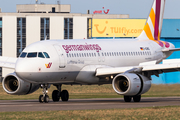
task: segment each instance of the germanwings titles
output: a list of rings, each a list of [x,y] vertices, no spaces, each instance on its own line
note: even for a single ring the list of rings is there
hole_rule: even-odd
[[[69,85],[90,85],[95,84],[99,85],[106,84],[112,84],[114,91],[120,95],[124,95],[124,101],[129,102],[133,99],[134,102],[141,102],[141,95],[147,92],[151,86],[151,76],[154,75],[158,76],[163,73],[178,71],[180,70],[180,65],[179,60],[174,59],[172,60],[163,60],[168,57],[175,51],[179,51],[180,48],[175,48],[173,44],[168,42],[162,41],[160,39],[165,4],[165,0],[154,0],[154,2],[148,18],[143,30],[139,37],[135,39],[104,39],[98,40],[94,39],[70,40],[47,40],[34,43],[26,47],[21,54],[19,58],[0,57],[0,66],[7,68],[14,69],[14,73],[10,73],[4,77],[2,84],[4,89],[8,94],[17,95],[24,95],[32,93],[41,87],[43,90],[43,95],[39,95],[39,102],[49,102],[49,97],[47,93],[48,88],[52,85],[56,86],[58,90],[54,90],[52,94],[52,98],[54,102],[61,100],[67,102],[69,98],[69,94],[67,90],[61,90],[61,86],[64,84]]]

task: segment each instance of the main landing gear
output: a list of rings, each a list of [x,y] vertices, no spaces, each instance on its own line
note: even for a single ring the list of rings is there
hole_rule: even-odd
[[[124,101],[127,102],[131,102],[131,101],[133,97],[133,101],[136,102],[140,102],[141,100],[141,95],[138,95],[134,96],[124,96]]]
[[[61,100],[64,101],[68,101],[69,97],[69,94],[67,90],[62,90],[61,92],[61,86],[63,85],[59,84],[61,85],[55,85],[57,88],[57,90],[54,90],[52,93],[52,98],[54,102],[58,102],[60,99],[61,96]]]
[[[41,88],[43,88],[43,95],[40,95],[39,98],[39,102],[42,103],[44,102],[47,103],[49,102],[49,96],[47,95],[48,91],[47,88],[48,90],[49,86],[48,84],[43,84],[42,83]]]

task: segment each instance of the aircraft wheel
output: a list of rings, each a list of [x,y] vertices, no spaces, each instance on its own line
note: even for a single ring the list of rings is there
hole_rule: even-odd
[[[69,97],[69,94],[67,90],[63,90],[61,93],[61,97],[62,101],[68,101]]]
[[[52,94],[52,98],[54,102],[58,102],[60,98],[59,93],[59,91],[58,90],[54,90]]]
[[[45,102],[44,101],[43,95],[40,95],[39,98],[39,102],[41,103]]]
[[[49,101],[49,96],[47,95],[45,95],[44,100],[45,103],[48,103]]]
[[[141,100],[141,95],[136,95],[138,96],[133,96],[133,101],[136,102],[140,102]]]
[[[131,102],[132,97],[130,96],[124,96],[124,101],[127,102]]]

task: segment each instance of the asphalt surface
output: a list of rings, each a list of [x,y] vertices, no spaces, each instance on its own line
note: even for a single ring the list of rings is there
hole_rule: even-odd
[[[0,112],[19,111],[44,111],[63,110],[80,110],[99,109],[104,109],[123,108],[135,108],[146,107],[165,106],[180,106],[180,97],[161,97],[147,98],[145,97],[140,100],[142,101],[138,103],[132,102],[128,103],[124,102],[123,98],[112,98],[102,99],[104,98],[98,99],[71,99],[67,102],[61,102],[63,101],[57,102],[53,102],[51,99],[49,103],[39,103],[38,100],[0,100]]]

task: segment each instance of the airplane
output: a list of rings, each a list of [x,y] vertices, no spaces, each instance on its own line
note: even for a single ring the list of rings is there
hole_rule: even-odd
[[[33,43],[26,47],[18,58],[0,56],[0,67],[14,69],[14,73],[10,73],[4,77],[2,84],[3,88],[8,94],[15,95],[24,95],[32,93],[41,87],[43,90],[43,95],[39,95],[39,103],[49,103],[48,88],[52,85],[56,86],[57,90],[52,91],[52,99],[55,103],[61,99],[63,101],[68,101],[69,97],[69,94],[67,90],[61,90],[61,85],[95,85],[112,84],[114,91],[118,94],[124,96],[124,102],[130,102],[132,101],[137,102],[141,102],[141,95],[147,92],[151,87],[151,76],[154,75],[158,76],[163,73],[178,71],[180,70],[180,64],[178,59],[164,60],[167,58],[175,51],[179,51],[180,48],[177,48],[171,43],[160,40],[165,3],[165,0],[154,0],[149,16],[142,32],[139,37],[132,39],[103,39],[99,40],[95,39],[69,40],[46,40]]]

